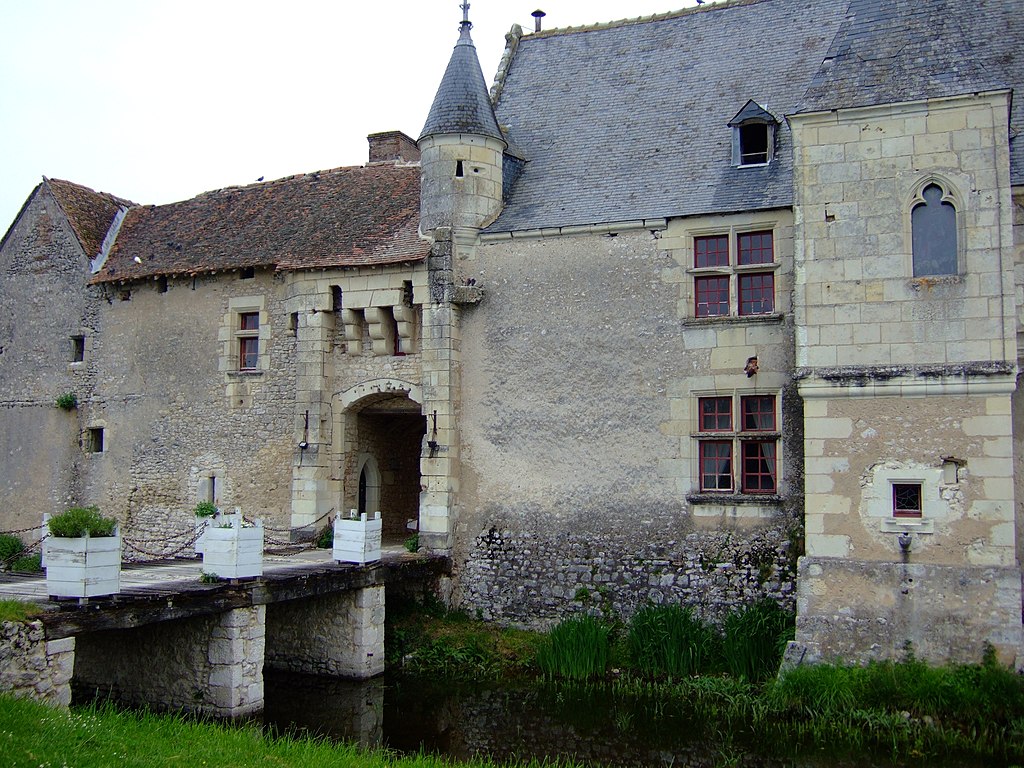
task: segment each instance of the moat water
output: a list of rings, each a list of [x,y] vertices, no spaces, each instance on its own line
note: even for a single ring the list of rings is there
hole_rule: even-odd
[[[497,762],[559,759],[594,766],[721,768],[895,768],[899,766],[926,766],[933,768],[1005,768],[1014,762],[972,760],[952,755],[936,758],[882,751],[865,754],[834,753],[810,747],[797,752],[790,744],[763,744],[739,727],[699,719],[678,702],[625,699],[602,690],[572,694],[474,684],[458,684],[389,675],[363,683],[265,671],[265,723],[280,733],[307,734],[374,747],[384,747],[400,753],[432,753],[454,759],[489,758]]]

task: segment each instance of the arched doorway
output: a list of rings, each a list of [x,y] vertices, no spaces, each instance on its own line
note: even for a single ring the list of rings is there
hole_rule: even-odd
[[[393,544],[404,542],[413,532],[407,523],[418,520],[420,491],[420,458],[427,424],[420,405],[410,396],[419,392],[395,382],[371,382],[341,394],[341,426],[344,437],[342,453],[339,457],[343,479],[341,509],[368,513],[381,512],[383,542]]]

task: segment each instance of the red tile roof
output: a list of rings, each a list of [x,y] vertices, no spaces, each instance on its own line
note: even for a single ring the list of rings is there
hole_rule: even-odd
[[[89,258],[94,258],[99,254],[103,241],[112,222],[121,207],[132,207],[134,203],[107,193],[99,192],[68,181],[57,179],[47,179],[45,183],[66,215],[79,242]]]
[[[272,267],[283,270],[344,266],[377,265],[423,260],[430,248],[416,235],[419,221],[419,166],[374,165],[321,171],[243,187],[233,187],[206,193],[187,201],[159,206],[142,206],[129,210],[107,261],[92,282],[126,281],[158,275],[193,274],[250,267]]]

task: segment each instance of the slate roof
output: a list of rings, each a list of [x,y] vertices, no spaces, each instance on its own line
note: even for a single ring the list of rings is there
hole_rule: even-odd
[[[159,275],[194,274],[250,267],[273,267],[279,270],[389,264],[423,260],[430,248],[418,237],[419,207],[419,165],[374,165],[363,167],[347,167],[294,176],[269,182],[208,192],[189,200],[168,205],[135,207],[128,212],[104,268],[92,278],[93,282],[126,281]]]
[[[73,182],[57,179],[45,179],[44,184],[48,186],[54,198],[64,212],[78,241],[89,258],[95,258],[99,253],[106,234],[113,220],[121,208],[132,207],[134,203],[108,193],[98,192]]]
[[[425,122],[420,138],[435,134],[447,134],[470,133],[504,140],[496,120],[487,87],[470,33],[470,24],[464,21],[460,28],[460,35]]]
[[[849,22],[843,26],[809,88],[800,111],[811,111],[934,98],[1024,86],[1024,4],[1017,0],[852,0],[849,4]],[[1011,184],[1024,184],[1024,91],[1013,94],[1011,117]]]
[[[778,116],[809,110],[965,93],[1024,82],[1016,49],[1022,41],[1020,0],[734,0],[659,16],[523,36],[509,68],[496,107],[497,118],[528,161],[501,214],[485,231],[499,232],[792,206],[792,136],[785,120],[777,128],[775,161],[765,166],[732,168],[732,133],[727,124],[751,100]],[[1024,147],[1012,146],[1014,183],[1020,183]],[[1013,124],[1019,130],[1023,98],[1015,98]]]

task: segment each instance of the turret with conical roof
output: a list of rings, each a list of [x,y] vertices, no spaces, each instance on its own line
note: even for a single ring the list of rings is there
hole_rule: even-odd
[[[439,227],[480,229],[496,217],[502,206],[502,160],[506,145],[497,122],[470,32],[472,25],[468,19],[468,4],[463,4],[464,17],[460,27],[460,35],[418,141],[421,153],[421,227],[427,233]]]

